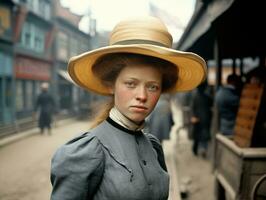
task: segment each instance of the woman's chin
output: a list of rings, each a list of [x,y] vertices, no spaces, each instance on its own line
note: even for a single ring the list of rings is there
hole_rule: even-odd
[[[141,124],[145,119],[145,117],[140,117],[142,118],[138,117],[133,118],[129,119],[136,124]]]

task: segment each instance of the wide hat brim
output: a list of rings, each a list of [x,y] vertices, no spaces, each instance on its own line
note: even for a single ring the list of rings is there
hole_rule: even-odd
[[[140,54],[159,58],[170,62],[176,65],[178,69],[178,79],[175,86],[171,88],[166,92],[183,92],[191,90],[197,87],[206,77],[206,64],[203,58],[202,58],[196,54],[189,52],[178,51],[173,49],[155,45],[147,44],[132,44],[128,45],[113,45],[105,47],[100,48],[92,51],[86,52],[80,55],[71,58],[68,65],[68,71],[71,77],[78,85],[87,90],[95,92],[99,94],[105,95],[109,95],[109,90],[106,86],[102,84],[101,80],[97,77],[96,77],[92,71],[92,67],[96,60],[102,56],[107,54],[114,53],[129,53]]]

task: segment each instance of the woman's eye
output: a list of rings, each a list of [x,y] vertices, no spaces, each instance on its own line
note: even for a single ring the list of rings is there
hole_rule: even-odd
[[[125,85],[130,88],[133,88],[137,85],[133,82],[125,82]]]
[[[159,86],[157,85],[148,85],[148,90],[154,92],[154,91],[158,91],[159,90]]]

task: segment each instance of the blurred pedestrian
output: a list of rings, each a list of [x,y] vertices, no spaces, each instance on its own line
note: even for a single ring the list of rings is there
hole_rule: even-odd
[[[151,133],[157,137],[162,144],[163,140],[166,140],[170,138],[170,133],[171,129],[174,124],[171,108],[171,101],[170,95],[166,94],[163,95],[162,94],[155,108],[149,117],[148,124],[150,133]]]
[[[186,92],[178,93],[175,95],[176,99],[175,104],[180,111],[181,109],[182,115],[182,124],[177,130],[177,134],[179,134],[179,131],[185,128],[187,131],[188,135],[188,139],[192,140],[192,128],[190,120],[191,114],[191,103],[192,95],[193,91],[190,91]]]
[[[38,95],[37,100],[35,104],[35,110],[34,114],[35,116],[37,112],[39,113],[38,120],[38,125],[40,129],[40,133],[43,134],[46,128],[47,130],[49,135],[51,135],[51,129],[52,117],[55,107],[54,100],[52,96],[48,93],[49,88],[49,84],[45,82],[41,84],[41,93]]]
[[[70,59],[68,69],[71,77],[77,84],[86,89],[100,94],[109,96],[111,101],[96,120],[91,130],[75,138],[59,148],[53,156],[51,170],[51,181],[53,186],[51,200],[74,199],[83,200],[87,199],[102,200],[110,199],[115,200],[133,199],[138,200],[148,199],[157,200],[167,200],[169,191],[169,177],[164,159],[162,148],[158,139],[150,134],[144,134],[142,130],[145,125],[145,119],[151,113],[160,97],[161,93],[174,92],[193,89],[205,78],[206,67],[203,59],[195,54],[182,52],[171,49],[172,43],[172,38],[163,22],[156,18],[149,16],[129,19],[121,22],[115,27],[110,36],[110,46],[97,49]]]
[[[199,154],[204,157],[206,157],[208,148],[208,143],[210,139],[210,129],[212,114],[211,107],[212,109],[212,103],[213,101],[211,96],[207,91],[207,82],[203,82],[196,90],[193,94],[192,97],[191,104],[191,113],[192,135],[193,143],[192,150],[195,156]]]
[[[225,135],[232,135],[234,127],[240,99],[240,90],[241,80],[239,76],[235,74],[230,74],[227,78],[227,83],[225,86],[221,86],[217,91],[215,97],[215,103],[217,107],[219,116],[220,132]]]

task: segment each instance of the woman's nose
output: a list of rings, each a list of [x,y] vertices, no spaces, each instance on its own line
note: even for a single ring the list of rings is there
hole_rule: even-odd
[[[136,98],[138,100],[144,102],[147,100],[147,92],[145,88],[146,87],[139,87],[137,91]]]

